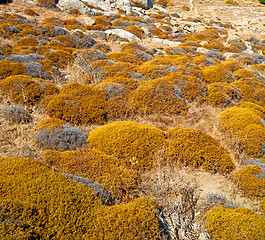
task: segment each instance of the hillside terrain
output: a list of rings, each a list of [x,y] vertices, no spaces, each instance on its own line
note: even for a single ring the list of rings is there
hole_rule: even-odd
[[[121,1],[120,5],[114,1],[72,1],[76,7],[66,7],[67,1],[40,0],[24,1],[15,0],[11,3],[0,4],[0,224],[0,239],[247,239],[265,239],[265,27],[265,6],[257,0],[189,0],[159,0],[149,9],[135,0],[131,6],[129,1]]]

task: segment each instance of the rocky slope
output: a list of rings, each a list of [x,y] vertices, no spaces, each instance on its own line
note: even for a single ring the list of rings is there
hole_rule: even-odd
[[[263,239],[265,226],[264,216],[265,168],[264,160],[265,152],[265,73],[264,6],[257,1],[224,1],[220,0],[192,1],[173,0],[169,1],[107,1],[14,1],[10,4],[0,5],[0,144],[1,170],[5,179],[0,187],[5,197],[0,203],[0,215],[7,220],[0,222],[0,238],[19,237],[25,239],[65,238],[96,239],[226,239]],[[64,191],[59,192],[55,205],[49,208],[47,202],[54,197],[43,193],[56,192],[57,182],[61,182],[62,186],[68,182],[75,199],[67,194],[67,202],[63,200]],[[87,208],[87,204],[91,205],[91,212],[77,215],[78,209]],[[78,205],[73,214],[67,213],[76,200]],[[245,225],[245,219],[251,219],[251,227]],[[89,196],[89,202],[82,199],[82,195]],[[224,213],[228,217],[218,223]],[[75,181],[83,183],[88,187],[77,185]],[[64,220],[71,215],[71,221]],[[39,176],[36,181],[33,176]]]

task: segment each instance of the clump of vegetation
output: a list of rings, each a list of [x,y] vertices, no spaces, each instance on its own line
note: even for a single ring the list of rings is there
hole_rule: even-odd
[[[124,201],[129,198],[135,190],[136,186],[139,181],[139,174],[135,171],[131,169],[126,168],[118,158],[111,156],[106,155],[98,150],[94,149],[82,149],[75,151],[69,151],[61,152],[54,150],[45,150],[43,153],[43,162],[51,166],[61,172],[69,174],[77,175],[84,178],[87,178],[95,182],[97,182],[106,189],[110,191],[111,195],[115,202]]]
[[[156,163],[155,157],[159,150],[166,144],[166,140],[163,131],[153,127],[147,125],[134,122],[126,121],[119,122],[114,122],[98,128],[91,131],[89,136],[87,140],[89,146],[100,150],[109,155],[114,155],[118,158],[122,160],[128,167],[132,167],[134,169],[138,169],[141,171],[155,167]]]
[[[26,73],[26,69],[24,64],[22,63],[13,62],[9,62],[6,60],[1,60],[0,63],[0,79],[3,79],[13,75],[21,75]]]
[[[129,203],[123,203],[119,205],[102,208],[94,222],[94,230],[92,235],[92,239],[138,239],[136,240],[145,239],[157,239],[161,230],[159,224],[158,218],[156,217],[158,210],[154,202],[150,199],[146,197],[141,197]]]
[[[40,4],[40,6],[50,8],[54,8],[56,5],[57,0],[37,0],[38,4]]]
[[[225,107],[232,104],[233,102],[237,102],[241,100],[243,95],[243,94],[240,89],[235,86],[232,86],[226,83],[218,82],[217,83],[213,83],[208,86],[207,93],[207,99],[211,105],[212,104],[214,106],[221,107]]]
[[[5,119],[13,123],[27,123],[32,121],[32,116],[25,110],[21,107],[17,106],[13,106],[9,107],[6,107],[3,111],[3,115]]]
[[[253,199],[262,198],[265,196],[265,179],[258,176],[264,173],[263,172],[262,170],[259,166],[251,165],[250,166],[246,166],[239,170],[234,173],[233,180],[236,185],[242,192],[244,196],[248,197]]]
[[[0,82],[0,91],[4,94],[8,96],[14,103],[18,103],[30,105],[33,105],[39,101],[42,97],[55,94],[59,91],[58,90],[54,85],[50,83],[46,83],[44,80],[37,78],[32,78],[28,76],[24,75],[14,75],[16,76],[11,76],[6,78]]]
[[[107,113],[106,104],[106,97],[103,92],[103,91],[90,86],[80,84],[76,83],[70,83],[72,84],[67,84],[61,89],[59,94],[55,96],[49,101],[46,103],[45,110],[49,117],[53,117],[61,119],[73,124],[89,124],[93,123],[102,124],[106,119],[106,111]]]
[[[112,77],[114,78],[109,78],[105,80],[100,84],[97,86],[101,89],[105,92],[106,92],[108,100],[107,99],[108,111],[108,119],[118,119],[116,118],[122,119],[127,117],[133,114],[133,107],[132,107],[130,102],[129,101],[129,94],[134,90],[138,88],[140,84],[138,80],[126,78],[124,77]]]
[[[265,136],[264,138],[265,130],[264,125],[260,117],[263,113],[256,109],[247,108],[239,107],[232,107],[234,108],[229,108],[223,111],[220,116],[220,124],[227,134],[232,134],[233,138],[239,139],[242,146],[247,152],[252,155],[257,157],[261,157],[263,153],[262,148],[265,141]]]
[[[17,46],[29,46],[27,47],[32,46],[37,46],[38,42],[38,40],[36,38],[32,37],[25,37],[23,38],[22,38],[18,40],[15,42]]]
[[[67,64],[71,61],[72,57],[70,53],[66,51],[62,50],[57,50],[55,51],[46,52],[42,55],[45,57],[50,60],[53,64],[54,65],[59,68],[65,68]]]
[[[260,215],[246,208],[237,208],[233,209],[220,206],[215,207],[206,214],[206,226],[209,232],[211,237],[215,240],[220,239],[233,239],[240,240],[245,238],[250,240],[261,239],[265,238],[265,222],[264,218]]]
[[[119,52],[121,53],[111,53],[107,54],[107,55],[109,59],[110,60],[116,62],[120,61],[121,62],[130,63],[138,65],[140,65],[142,62],[138,57],[132,54],[123,52]]]
[[[202,70],[203,80],[208,84],[209,84],[217,82],[228,82],[228,83],[233,81],[233,75],[226,69],[220,65],[214,65],[212,66],[204,67]]]
[[[87,134],[79,130],[79,129],[66,124],[62,120],[53,118],[49,118],[40,122],[37,127],[39,130],[36,137],[36,141],[39,147],[43,149],[53,149],[61,151],[72,150],[83,147],[86,144]]]
[[[38,16],[40,15],[33,10],[31,9],[25,9],[24,12],[26,15],[33,16]]]
[[[171,158],[178,164],[182,166],[190,166],[202,168],[206,170],[223,173],[227,173],[232,172],[235,166],[230,157],[221,147],[219,143],[213,138],[207,134],[199,130],[188,128],[180,128],[176,127],[178,128],[173,128],[166,131],[167,137],[170,141],[169,140],[170,154]]]
[[[177,114],[184,114],[188,111],[188,106],[182,92],[177,86],[170,82],[162,79],[157,79],[153,80],[147,81],[140,86],[130,94],[130,101],[132,102],[134,109],[138,112],[142,114],[148,114],[161,113],[166,115]]]
[[[83,238],[92,229],[93,219],[97,210],[101,207],[100,201],[96,200],[93,194],[92,190],[74,182],[45,166],[36,160],[17,158],[1,158],[0,163],[0,170],[1,180],[0,189],[1,193],[0,206],[0,215],[4,215],[8,220],[0,224],[1,236],[8,236],[10,239],[10,231],[15,223],[28,223],[39,239],[49,238],[64,239],[71,239],[77,237]],[[28,236],[22,235],[23,239],[31,239],[23,237]],[[23,230],[27,233],[27,229]]]

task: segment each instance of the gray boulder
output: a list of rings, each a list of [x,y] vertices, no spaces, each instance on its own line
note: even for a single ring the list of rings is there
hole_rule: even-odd
[[[132,2],[134,6],[142,8],[147,10],[148,9],[153,8],[153,5],[152,0],[132,0]]]
[[[127,39],[129,41],[135,41],[139,42],[140,40],[140,38],[139,38],[135,35],[125,30],[119,29],[111,29],[106,31],[105,32],[109,35],[116,35],[121,38]]]
[[[59,0],[57,7],[62,11],[68,11],[74,8],[79,10],[80,12],[81,13],[85,15],[85,14],[93,16],[97,15],[96,14],[96,12],[94,11],[79,0]]]
[[[30,54],[23,55],[17,54],[13,54],[5,58],[5,60],[9,61],[9,62],[13,61],[11,62],[18,62],[22,63],[26,64],[24,63],[36,62],[38,60],[44,60],[45,58],[44,56],[37,54],[30,53]]]

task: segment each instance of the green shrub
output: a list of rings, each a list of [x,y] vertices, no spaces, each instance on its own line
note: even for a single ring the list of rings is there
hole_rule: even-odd
[[[71,151],[61,152],[54,150],[45,150],[43,153],[43,161],[47,164],[61,172],[87,178],[95,182],[97,182],[112,193],[112,197],[117,201],[125,200],[135,190],[136,185],[139,181],[137,172],[131,169],[127,169],[116,157],[109,156],[95,149],[81,149],[77,151]]]
[[[232,172],[235,166],[230,157],[221,147],[219,143],[213,138],[207,134],[199,130],[190,128],[180,128],[176,127],[178,128],[173,128],[166,131],[167,136],[169,139],[170,156],[177,164],[182,165],[186,165],[196,167],[200,167],[207,170],[223,173],[227,173]]]
[[[261,168],[257,166],[253,165],[249,166],[247,166],[242,168],[242,169],[235,172],[233,178],[233,180],[237,186],[242,192],[244,196],[255,199],[256,198],[261,198],[265,196],[265,179],[261,178],[260,179],[257,175],[264,173],[263,172]]]
[[[94,198],[92,190],[80,184],[74,182],[50,169],[36,160],[16,158],[0,158],[0,173],[1,177],[0,188],[1,195],[0,204],[1,214],[5,214],[8,218],[18,222],[23,222],[30,225],[33,231],[37,233],[41,239],[68,239],[81,238],[92,229],[94,214],[102,204]],[[2,224],[0,224],[0,234],[2,230],[7,235],[11,226],[6,224],[7,229],[3,229]],[[23,238],[24,239],[32,239],[30,238]]]
[[[100,150],[109,155],[114,155],[118,158],[124,161],[127,166],[132,168],[141,170],[141,171],[155,167],[156,163],[155,157],[158,152],[163,146],[167,144],[163,131],[153,127],[147,125],[134,122],[126,121],[119,122],[114,122],[98,128],[91,131],[89,136],[87,140],[88,144],[92,147]]]
[[[237,240],[248,239],[250,240],[265,239],[265,222],[264,218],[260,215],[246,208],[237,208],[233,209],[220,206],[215,207],[206,214],[206,226],[210,235],[212,239],[217,240],[221,239],[226,240],[231,240],[229,239]]]
[[[158,211],[153,201],[146,197],[141,197],[129,203],[125,204],[123,203],[119,205],[107,207],[102,208],[94,222],[94,230],[90,239],[104,239],[108,240],[117,239],[133,239],[137,240],[146,239],[153,240],[158,239],[159,234],[161,230],[159,226],[159,222],[156,216]]]

